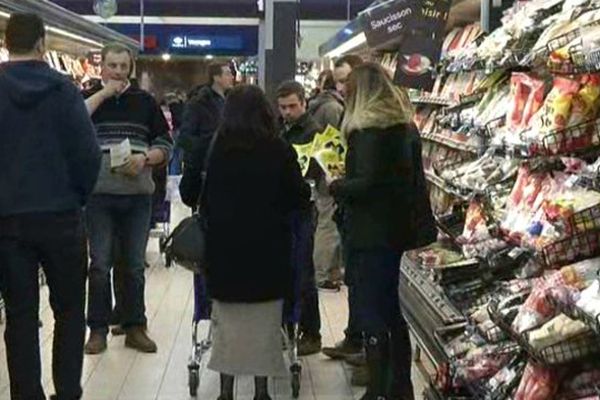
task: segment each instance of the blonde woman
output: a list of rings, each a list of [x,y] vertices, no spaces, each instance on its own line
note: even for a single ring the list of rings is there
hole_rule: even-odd
[[[368,63],[354,68],[347,83],[347,108],[342,127],[348,141],[345,178],[332,182],[331,189],[334,196],[343,203],[348,213],[345,223],[347,236],[348,266],[355,278],[357,326],[364,334],[370,380],[367,391],[362,400],[397,400],[414,399],[410,375],[411,365],[411,347],[407,325],[401,313],[398,291],[400,258],[404,251],[435,241],[436,231],[429,203],[422,166],[420,137],[412,122],[413,111],[405,91],[395,86],[381,66]]]

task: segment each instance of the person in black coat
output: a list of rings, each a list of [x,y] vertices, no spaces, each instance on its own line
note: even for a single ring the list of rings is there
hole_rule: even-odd
[[[315,227],[314,216],[315,209],[313,202],[293,215],[293,240],[293,257],[295,268],[300,274],[301,287],[300,338],[298,346],[298,355],[303,356],[315,354],[321,351],[322,344],[320,331],[321,327],[320,311],[313,256]],[[322,131],[322,127],[308,114],[306,106],[305,91],[300,83],[293,81],[286,81],[279,86],[277,92],[277,101],[282,121],[281,137],[287,142],[293,145],[305,145],[313,142],[316,134]],[[314,183],[324,174],[314,159],[309,161],[309,168],[305,175],[307,181]]]
[[[412,107],[404,90],[395,87],[383,68],[377,64],[368,63],[354,69],[349,78],[347,108],[342,128],[348,139],[348,149],[346,161],[346,177],[331,184],[332,194],[345,204],[347,214],[345,226],[349,268],[352,268],[355,279],[357,324],[364,333],[370,381],[363,400],[414,400],[414,395],[410,376],[411,366],[411,347],[407,325],[401,313],[398,290],[400,259],[403,252],[435,241],[436,231],[425,183],[421,154],[420,135],[412,123]]]
[[[234,78],[228,63],[213,63],[208,67],[209,84],[198,88],[190,97],[183,114],[177,145],[184,152],[183,157],[184,170],[186,170],[180,183],[180,190],[184,204],[192,208],[196,207],[200,190],[199,182],[204,162],[205,155],[211,141],[222,120],[226,92],[233,87]]]
[[[209,295],[213,300],[213,346],[209,368],[221,373],[221,400],[233,400],[234,375],[255,375],[256,400],[269,400],[266,377],[285,374],[280,336],[284,299],[292,296],[291,215],[295,210],[307,207],[310,197],[310,189],[303,179],[297,161],[297,155],[292,146],[279,138],[274,113],[262,90],[255,86],[241,86],[232,90],[225,104],[223,124],[216,134],[214,149],[210,154],[206,176],[206,188],[200,205],[207,221],[207,249],[208,265],[206,276]]]

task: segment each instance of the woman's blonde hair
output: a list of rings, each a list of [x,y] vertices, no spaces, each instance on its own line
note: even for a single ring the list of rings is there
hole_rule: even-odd
[[[347,137],[352,131],[368,128],[385,128],[399,124],[411,123],[414,113],[414,109],[410,101],[406,90],[395,85],[384,68],[375,63],[366,63],[354,68],[348,79],[347,90],[346,113],[342,125],[342,130]]]

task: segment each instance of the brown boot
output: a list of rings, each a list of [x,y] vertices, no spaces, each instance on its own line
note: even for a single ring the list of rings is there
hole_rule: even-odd
[[[85,353],[89,355],[93,355],[103,353],[107,348],[107,342],[106,335],[104,332],[96,330],[91,330],[89,338],[84,348]]]
[[[136,327],[131,327],[126,329],[126,336],[125,343],[126,347],[132,348],[145,353],[157,353],[157,346],[155,342],[150,339],[145,328],[141,326]]]

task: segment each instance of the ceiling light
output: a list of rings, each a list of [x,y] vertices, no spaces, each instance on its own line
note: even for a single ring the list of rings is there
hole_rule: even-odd
[[[209,54],[208,56],[207,54],[205,58],[208,60],[210,60],[214,59],[214,56]]]
[[[10,14],[3,11],[0,11],[0,17],[9,18],[10,18]]]
[[[162,54],[162,59],[165,61],[170,61],[171,59],[171,55],[169,53],[166,53]]]
[[[334,49],[325,54],[325,57],[332,58],[336,58],[341,56],[361,46],[367,42],[365,34],[362,31],[361,33],[351,38]]]

